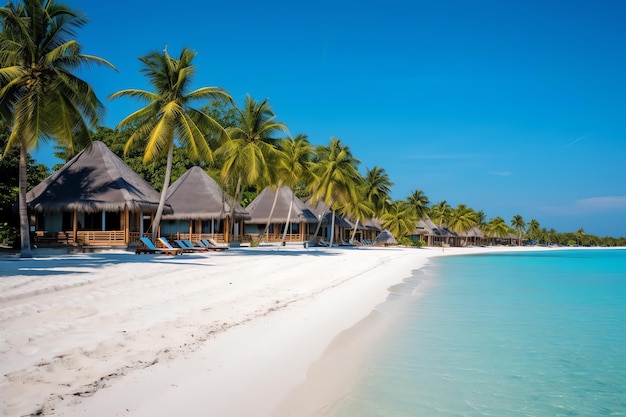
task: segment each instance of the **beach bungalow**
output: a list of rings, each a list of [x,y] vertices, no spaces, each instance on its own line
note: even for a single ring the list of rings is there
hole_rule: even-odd
[[[383,230],[378,218],[362,219],[358,222],[356,233],[354,233],[354,228],[356,221],[349,217],[342,218],[350,225],[349,230],[345,231],[348,236],[345,240],[349,241],[354,234],[354,240],[363,244],[371,244]]]
[[[193,242],[202,239],[212,238],[219,242],[228,242],[232,240],[229,232],[232,220],[231,213],[234,205],[234,221],[239,222],[250,219],[250,214],[239,204],[234,202],[221,188],[202,168],[195,166],[187,171],[168,188],[166,202],[173,208],[173,213],[163,216],[160,228],[160,234],[171,240],[182,239],[188,239]]]
[[[455,246],[457,243],[457,235],[444,227],[440,227],[433,223],[430,218],[426,217],[427,218],[421,219],[417,222],[416,227],[412,234],[410,235],[414,241],[420,240],[426,242],[427,246]]]
[[[465,232],[461,232],[457,234],[459,239],[458,246],[475,246],[486,245],[488,240],[484,234],[478,227],[474,226],[469,231]]]
[[[364,240],[373,242],[380,233],[384,230],[378,218],[374,218],[364,220],[365,230],[363,236]]]
[[[250,241],[260,239],[266,242],[278,242],[282,240],[285,224],[290,223],[285,238],[285,242],[304,242],[309,240],[309,236],[314,233],[318,220],[307,205],[293,193],[289,187],[284,186],[278,189],[266,187],[246,208],[250,215],[250,219],[244,221],[244,239]],[[268,221],[270,221],[270,226],[266,234],[264,233]],[[273,205],[274,210],[270,217]],[[291,214],[289,212],[291,205]]]
[[[339,244],[350,239],[350,235],[352,224],[347,221],[341,216],[335,212],[331,211],[329,207],[323,201],[319,201],[317,204],[313,205],[309,202],[306,204],[321,224],[317,236],[315,236],[313,240],[321,238],[329,242],[332,240],[332,244]],[[331,240],[331,230],[334,230],[334,234]]]
[[[28,192],[27,201],[32,221],[30,229],[34,228],[34,241],[36,245],[59,244],[91,246],[95,245],[110,246],[126,246],[137,241],[149,227],[159,204],[160,194],[147,182],[140,177],[102,142],[96,141],[82,151],[49,177]],[[163,213],[172,213],[172,208],[167,204]]]

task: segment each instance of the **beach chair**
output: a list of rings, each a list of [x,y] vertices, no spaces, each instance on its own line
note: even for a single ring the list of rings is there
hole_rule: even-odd
[[[181,255],[184,251],[183,249],[170,247],[171,248],[160,248],[156,247],[152,241],[146,237],[140,237],[140,242],[144,245],[137,248],[135,254],[141,254],[145,253],[148,254],[153,254],[160,253],[170,255]]]
[[[193,252],[188,249],[179,247],[175,247],[169,242],[167,238],[163,237],[159,237],[158,240],[162,246],[163,245],[166,248],[172,250],[179,250],[183,252],[188,252],[186,253]]]
[[[327,243],[321,236],[318,240],[317,245],[320,246],[328,247],[330,245],[328,241]]]
[[[212,250],[225,250],[229,249],[229,245],[225,243],[219,243],[210,237],[209,239],[203,239],[199,242],[201,242],[206,246]]]
[[[207,252],[208,250],[207,248],[194,246],[189,240],[175,240],[174,242],[181,248],[186,250],[188,252]]]

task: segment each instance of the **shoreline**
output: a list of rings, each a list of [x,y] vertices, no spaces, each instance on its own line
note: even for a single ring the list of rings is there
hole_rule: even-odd
[[[323,355],[336,350],[337,340],[356,325],[360,325],[389,295],[389,288],[400,283],[435,256],[553,249],[544,247],[440,248],[325,248],[304,249],[262,247],[230,250],[220,254],[173,257],[109,253],[17,260],[0,257],[0,326],[5,336],[0,340],[1,372],[0,387],[3,415],[112,416],[231,415],[279,416],[284,415],[308,415],[327,399],[341,395],[334,386],[313,393],[308,389],[305,403],[295,393],[307,380],[307,375]],[[337,376],[335,368],[320,372]],[[338,373],[350,374],[349,368]]]

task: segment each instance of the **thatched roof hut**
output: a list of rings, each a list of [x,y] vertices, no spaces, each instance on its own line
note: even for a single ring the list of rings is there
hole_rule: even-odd
[[[115,211],[120,212],[126,209],[132,211],[155,212],[158,206],[160,195],[151,185],[137,174],[106,146],[103,142],[95,141],[87,148],[82,151],[49,177],[28,192],[27,197],[28,208],[38,212],[49,212],[76,211],[88,213],[93,213],[103,211]],[[163,213],[172,213],[172,208],[167,204]]]
[[[327,204],[320,200],[314,206],[309,200],[308,206],[313,214],[318,218],[321,218],[322,226],[330,226],[332,222],[333,218],[333,211],[329,208]],[[353,225],[347,221],[341,216],[335,212],[335,227],[340,228],[344,228],[349,229],[353,227]]]
[[[250,215],[250,219],[246,223],[264,224],[268,221],[276,195],[277,195],[276,204],[270,220],[274,223],[286,223],[288,219],[289,207],[293,200],[289,222],[317,223],[317,218],[306,204],[296,196],[289,187],[284,186],[278,189],[274,189],[270,187],[266,187],[246,208]]]
[[[168,188],[166,199],[167,203],[173,208],[173,213],[162,217],[166,220],[199,220],[222,219],[230,217],[233,204],[235,208],[234,215],[235,220],[245,220],[250,219],[250,214],[239,204],[234,202],[221,188],[202,168],[195,166],[186,171],[183,175]]]
[[[317,223],[317,219],[306,204],[296,196],[289,187],[284,186],[277,189],[267,187],[246,207],[252,219],[245,221],[245,233],[254,240],[254,236],[261,236],[266,242],[279,241],[302,242],[307,240],[313,224]],[[265,227],[271,219],[270,228]],[[276,199],[276,204],[272,213],[272,207]],[[291,214],[288,213],[291,204]],[[288,222],[290,227],[285,229]]]
[[[385,229],[376,237],[373,243],[375,245],[389,246],[393,245],[397,245],[398,243],[394,236],[392,235],[390,231]]]

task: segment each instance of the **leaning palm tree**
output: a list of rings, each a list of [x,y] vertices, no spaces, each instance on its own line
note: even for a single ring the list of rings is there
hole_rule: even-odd
[[[354,157],[348,146],[343,145],[340,139],[332,137],[328,146],[318,146],[315,150],[314,162],[312,166],[312,174],[313,178],[308,187],[311,193],[310,202],[314,205],[322,200],[333,213],[332,220],[330,241],[331,245],[334,234],[334,213],[337,208],[355,202],[358,198],[358,189],[361,185],[362,178],[358,171],[357,167],[360,161]],[[321,223],[320,221],[313,236],[317,236]]]
[[[312,154],[312,147],[305,134],[300,134],[293,138],[287,138],[279,142],[279,156],[276,170],[279,179],[278,184],[278,188],[285,185],[293,189],[297,184],[302,182],[307,178]],[[291,213],[295,197],[294,193],[290,202],[286,223],[280,244],[281,245],[285,242],[290,220]],[[266,227],[266,234],[275,206],[278,192],[275,197]]]
[[[236,108],[235,117],[235,126],[227,128],[228,135],[224,137],[216,153],[221,163],[220,177],[224,184],[228,184],[235,201],[240,202],[242,193],[245,186],[259,184],[272,184],[272,168],[276,166],[278,155],[277,147],[279,140],[275,135],[286,132],[287,128],[285,124],[275,120],[275,115],[267,98],[259,103],[247,95],[243,109]],[[235,225],[232,223],[233,231]]]
[[[356,201],[350,203],[345,208],[346,213],[355,219],[351,241],[355,239],[359,223],[362,219],[366,219],[374,217],[380,217],[385,211],[393,183],[383,168],[375,166],[371,169],[367,169],[366,173],[362,180],[363,185],[358,189],[359,195]]]
[[[526,225],[525,221],[524,221],[522,216],[518,214],[513,217],[511,221],[511,227],[517,232],[518,236],[518,246],[521,245],[522,235],[523,232],[525,231]]]
[[[365,219],[370,218],[375,215],[376,211],[374,204],[369,200],[368,200],[366,195],[367,185],[364,185],[359,188],[357,199],[353,201],[349,201],[344,207],[340,209],[342,215],[350,217],[355,220],[351,237],[350,242],[354,241],[361,219]],[[368,181],[366,176],[364,182]]]
[[[36,148],[40,139],[51,139],[63,144],[73,153],[75,144],[85,145],[90,142],[90,129],[95,128],[104,109],[91,86],[71,72],[82,67],[96,64],[115,68],[111,63],[99,57],[83,54],[81,45],[73,39],[77,30],[86,24],[86,18],[68,7],[52,0],[23,0],[18,4],[10,1],[0,11],[2,30],[0,38],[0,117],[11,124],[12,128],[4,154],[14,147],[20,148],[19,176],[19,208],[21,243],[21,257],[31,257],[28,214],[26,201],[28,152]]]
[[[156,238],[165,204],[165,200],[170,181],[175,141],[185,148],[191,159],[213,161],[212,152],[206,139],[208,132],[223,136],[227,136],[222,126],[211,117],[191,106],[192,102],[200,100],[219,100],[232,101],[231,97],[220,87],[203,87],[193,91],[189,91],[196,69],[191,63],[197,53],[187,48],[183,48],[178,59],[171,57],[165,48],[162,52],[156,51],[138,59],[144,64],[141,70],[147,77],[156,92],[134,89],[125,89],[110,95],[111,100],[122,97],[136,98],[149,103],[125,118],[117,125],[117,129],[130,129],[134,131],[126,143],[125,154],[139,145],[144,147],[143,164],[166,157],[166,168],[164,182],[158,207],[152,226],[152,239]]]

